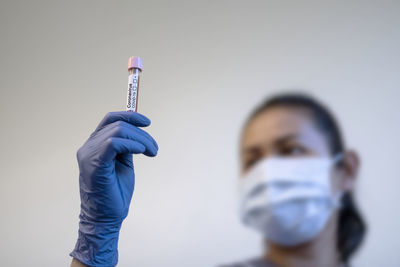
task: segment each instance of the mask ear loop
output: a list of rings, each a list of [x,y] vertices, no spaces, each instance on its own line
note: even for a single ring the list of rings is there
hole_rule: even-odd
[[[338,209],[341,209],[343,205],[342,202],[342,200],[344,193],[343,191],[339,191],[333,198],[333,206]]]
[[[343,158],[343,152],[341,152],[337,153],[333,158],[332,161],[332,165],[335,165],[340,162]]]
[[[343,191],[338,191],[335,196],[334,195],[332,199],[333,201],[333,205],[334,207],[339,209],[343,206],[342,204],[342,200],[344,193]],[[336,166],[343,158],[343,152],[339,152],[333,157],[332,162],[332,166]]]

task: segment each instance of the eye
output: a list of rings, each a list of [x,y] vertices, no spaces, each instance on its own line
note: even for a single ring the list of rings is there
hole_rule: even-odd
[[[300,156],[306,154],[307,154],[307,148],[306,150],[303,146],[295,144],[286,144],[288,145],[283,145],[279,150],[279,155],[284,156]]]
[[[253,158],[246,160],[244,165],[244,169],[246,170],[253,166],[259,159],[257,158]]]

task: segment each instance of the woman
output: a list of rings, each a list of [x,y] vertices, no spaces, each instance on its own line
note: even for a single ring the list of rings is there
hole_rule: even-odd
[[[241,191],[241,217],[244,224],[257,230],[265,237],[265,253],[260,257],[228,266],[232,267],[319,266],[325,267],[347,265],[351,256],[361,243],[365,233],[365,226],[352,197],[353,186],[359,166],[358,156],[355,152],[346,150],[337,124],[327,109],[310,97],[294,94],[285,94],[269,99],[255,110],[245,124],[240,142],[240,149],[242,166]],[[137,153],[153,156],[157,155],[158,146],[154,139],[139,127],[149,126],[150,122],[146,117],[134,112],[114,112],[108,114],[77,153],[80,170],[80,182],[81,208],[78,240],[74,250],[70,255],[74,258],[71,266],[113,266],[117,264],[118,256],[117,247],[120,227],[128,212],[134,185],[132,154]]]
[[[304,95],[294,94],[285,94],[268,99],[253,112],[244,126],[240,143],[240,151],[242,167],[241,190],[241,216],[244,224],[256,229],[265,236],[265,252],[262,257],[229,266],[263,266],[267,267],[278,266],[346,266],[354,252],[360,245],[365,234],[365,225],[355,205],[352,195],[353,186],[359,166],[359,159],[355,152],[346,149],[337,123],[328,110],[315,100]]]

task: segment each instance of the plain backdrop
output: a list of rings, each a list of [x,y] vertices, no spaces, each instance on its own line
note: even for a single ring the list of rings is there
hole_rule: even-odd
[[[144,64],[138,110],[153,121],[147,130],[158,142],[160,148],[157,158],[135,155],[136,186],[129,215],[122,228],[119,246],[120,257],[119,266],[154,267],[158,266],[201,267],[227,263],[257,255],[261,248],[261,239],[257,234],[241,226],[237,212],[236,184],[238,171],[238,136],[243,123],[250,111],[268,95],[292,89],[300,89],[317,97],[332,109],[341,123],[348,146],[357,150],[362,157],[362,167],[357,187],[357,199],[369,226],[366,242],[354,258],[353,266],[400,266],[399,162],[400,138],[399,104],[400,98],[400,1],[75,1],[2,1],[0,5],[0,107],[1,111],[0,152],[1,167],[0,194],[0,257],[2,266],[68,266],[71,260],[69,256],[77,237],[79,206],[77,151],[108,111],[124,110],[126,99],[128,56],[142,56]]]

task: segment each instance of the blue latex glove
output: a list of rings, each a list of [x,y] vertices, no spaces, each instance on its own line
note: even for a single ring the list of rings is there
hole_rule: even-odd
[[[137,127],[144,127],[150,125],[150,120],[141,114],[134,112],[121,111],[108,113],[81,148],[77,152],[77,157],[80,173],[79,179],[81,203],[81,207],[79,227],[79,236],[74,250],[70,255],[85,264],[91,266],[115,266],[118,261],[118,253],[117,249],[119,233],[122,222],[127,216],[134,188],[134,171],[132,157],[132,153],[136,154],[141,153],[152,157],[157,154],[158,146],[154,139],[147,132]]]

